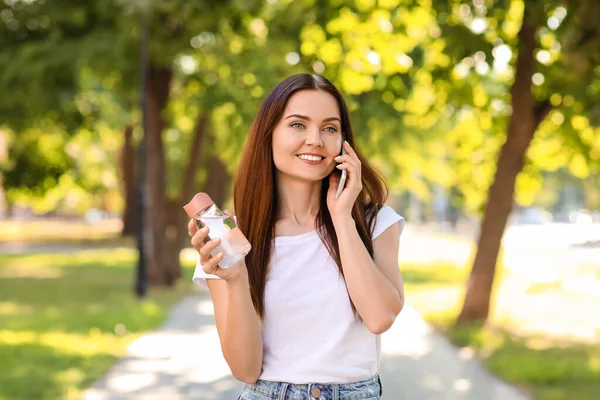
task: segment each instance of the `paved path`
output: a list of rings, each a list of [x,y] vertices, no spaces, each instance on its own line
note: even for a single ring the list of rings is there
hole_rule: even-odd
[[[211,302],[206,292],[195,296],[188,296],[174,307],[167,322],[157,331],[143,336],[129,346],[129,353],[91,388],[84,393],[82,400],[236,400],[243,386],[233,378],[221,354]],[[431,329],[411,307],[407,306],[401,313],[393,327],[382,336],[382,361],[380,373],[384,389],[383,399],[388,400],[526,400],[530,398],[516,389],[499,381],[484,371],[468,349],[459,350],[450,345],[445,338]]]

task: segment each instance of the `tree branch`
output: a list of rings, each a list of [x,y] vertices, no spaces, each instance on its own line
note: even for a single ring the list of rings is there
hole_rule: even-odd
[[[515,79],[511,89],[511,94],[513,105],[513,109],[515,113],[520,113],[518,120],[523,120],[524,114],[533,108],[533,98],[531,90],[532,83],[531,78],[533,74],[534,58],[534,51],[537,45],[535,36],[537,27],[529,24],[524,21],[518,36],[520,41],[516,64]]]
[[[543,121],[552,110],[554,108],[551,103],[549,99],[546,99],[541,102],[537,103],[534,108],[534,119],[535,127],[534,131],[538,129],[539,124]]]

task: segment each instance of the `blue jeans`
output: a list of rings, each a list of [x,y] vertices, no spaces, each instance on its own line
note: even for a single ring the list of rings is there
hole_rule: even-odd
[[[255,384],[247,385],[238,400],[381,400],[382,390],[381,382],[378,375],[369,379],[356,382],[341,384],[294,384],[283,382],[278,382],[258,380]]]

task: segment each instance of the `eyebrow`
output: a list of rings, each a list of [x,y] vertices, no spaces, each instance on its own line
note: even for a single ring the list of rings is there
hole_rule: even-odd
[[[308,121],[312,120],[307,116],[297,114],[293,114],[288,116],[284,119],[295,118],[293,117],[300,119]],[[330,117],[325,119],[321,122],[325,122],[334,121],[336,120],[341,123],[340,119],[337,117]]]

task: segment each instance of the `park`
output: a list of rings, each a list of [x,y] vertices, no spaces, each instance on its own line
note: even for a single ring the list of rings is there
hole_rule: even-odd
[[[407,302],[391,329],[381,336],[383,399],[593,400],[600,396],[600,167],[600,3],[590,0],[265,0],[26,1],[6,0],[0,7],[0,295],[0,400],[236,399],[243,385],[233,378],[221,353],[209,294],[191,281],[199,254],[191,247],[184,205],[198,192],[207,192],[223,208],[233,210],[233,185],[250,127],[263,100],[279,81],[298,72],[323,75],[340,89],[349,107],[357,147],[386,180],[390,190],[387,204],[406,219],[398,257]]]

